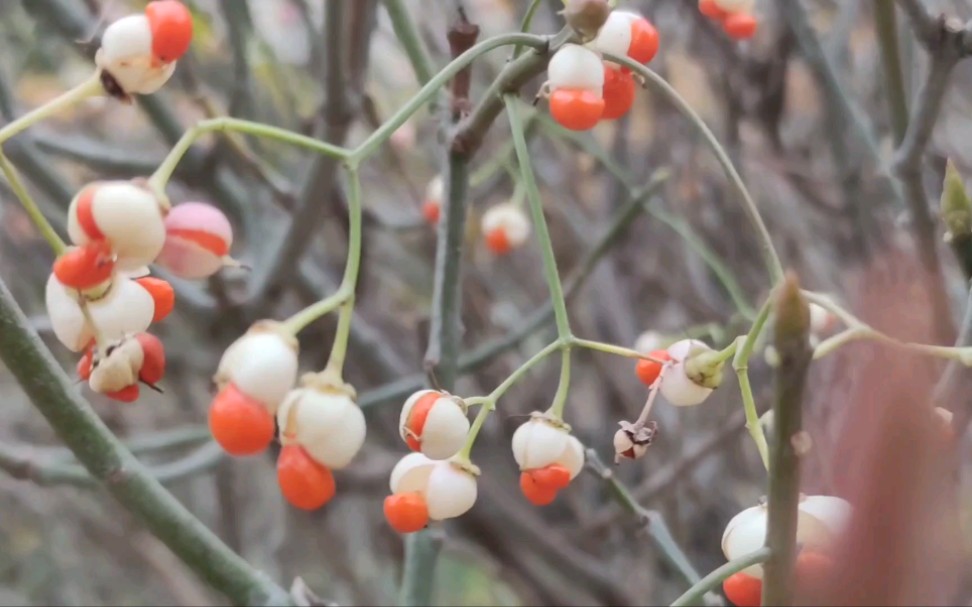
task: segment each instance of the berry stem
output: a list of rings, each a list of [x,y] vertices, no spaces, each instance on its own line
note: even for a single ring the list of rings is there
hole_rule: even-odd
[[[748,191],[742,179],[725,150],[710,129],[695,111],[666,80],[647,67],[637,63],[626,57],[619,57],[605,53],[604,59],[618,63],[630,69],[659,90],[698,130],[715,155],[743,202],[743,208],[758,237],[772,285],[779,284],[783,277],[782,265],[767,228],[752,197]]]
[[[769,316],[772,297],[772,292],[759,311],[748,334],[735,339],[736,344],[742,343],[735,347],[735,353],[732,364],[737,376],[746,418],[746,427],[755,443],[764,467],[768,470],[769,462],[768,447],[764,431],[760,423],[748,374],[748,363],[758,338],[764,327]]]
[[[659,393],[663,378],[670,367],[670,363],[665,363],[659,375],[650,388],[649,393],[643,408],[633,426],[637,428],[643,427],[648,420],[651,411]]]
[[[563,413],[569,392],[571,359],[571,349],[569,346],[562,349],[562,358],[561,371],[557,389],[551,406],[548,413],[555,418],[561,420],[563,419]]]
[[[520,29],[520,33],[528,33],[538,9],[542,2],[542,0],[532,0],[523,17],[521,22]],[[510,59],[511,60],[516,59],[520,54],[522,50],[522,44],[515,44]]]
[[[571,344],[579,347],[628,358],[644,359],[663,364],[667,361],[655,359],[645,354],[632,349],[622,347],[607,343],[573,337],[571,340]]]
[[[54,252],[55,256],[59,256],[66,249],[66,245],[43,214],[27,190],[15,168],[4,155],[0,152],[0,167],[12,190],[19,200],[33,223]]]
[[[164,191],[176,168],[183,157],[197,140],[204,135],[212,132],[223,131],[237,132],[280,141],[315,151],[319,153],[347,161],[351,154],[349,150],[285,129],[261,123],[229,117],[221,117],[201,121],[186,131],[173,147],[155,172],[148,179],[148,187],[161,198],[165,198]]]
[[[564,342],[559,340],[549,344],[535,354],[512,373],[499,385],[489,394],[487,398],[494,402],[499,400],[502,396],[534,366],[553,352],[564,347]]]
[[[335,310],[347,301],[349,297],[349,291],[340,288],[334,294],[307,307],[293,315],[282,323],[285,329],[290,333],[296,336],[301,331],[314,321]]]
[[[340,288],[348,293],[348,298],[339,311],[338,324],[328,363],[326,368],[342,376],[354,310],[355,293],[360,267],[362,240],[362,197],[360,176],[356,167],[349,166],[347,170],[348,174],[348,196],[349,234],[347,260]]]
[[[490,399],[484,401],[473,422],[467,435],[466,440],[462,448],[455,457],[456,460],[467,463],[471,462],[470,456],[477,437],[486,420],[491,412],[495,410],[495,400]]]
[[[729,577],[754,565],[765,562],[771,554],[770,548],[763,547],[748,554],[728,562],[717,568],[705,576],[696,584],[690,588],[672,603],[670,607],[682,607],[692,605],[699,605],[704,603],[703,598],[705,594],[717,590],[722,583]]]
[[[0,144],[37,123],[76,104],[85,99],[103,94],[104,90],[100,78],[100,71],[96,71],[92,76],[54,99],[38,107],[4,126],[0,131]]]

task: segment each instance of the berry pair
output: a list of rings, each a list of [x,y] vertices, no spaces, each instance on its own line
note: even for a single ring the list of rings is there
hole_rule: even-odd
[[[560,490],[566,488],[582,469],[585,460],[583,447],[578,439],[569,433],[569,427],[561,421],[535,412],[529,421],[519,427],[515,432],[512,439],[512,447],[514,458],[521,470],[520,487],[523,494],[533,505],[544,506],[553,502]]]
[[[754,36],[758,28],[758,20],[752,13],[754,0],[699,0],[698,6],[701,13],[710,19],[719,23],[728,36],[736,40],[744,40]]]

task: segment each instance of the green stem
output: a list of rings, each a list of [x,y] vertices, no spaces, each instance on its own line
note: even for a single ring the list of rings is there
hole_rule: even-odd
[[[424,85],[432,79],[434,70],[428,51],[413,20],[404,4],[403,0],[385,0],[384,4],[394,31],[406,54],[420,84]]]
[[[761,308],[749,332],[744,338],[740,337],[737,341],[742,340],[742,345],[738,346],[733,361],[733,367],[736,372],[745,412],[747,429],[755,443],[764,467],[768,470],[769,462],[768,447],[765,435],[761,426],[748,374],[748,363],[757,340],[769,316],[771,299],[769,297]]]
[[[360,176],[356,168],[348,168],[348,195],[349,235],[346,265],[340,289],[349,292],[348,299],[342,306],[338,320],[338,324],[327,368],[341,373],[343,369],[354,309],[355,293],[360,267],[362,244],[362,197]]]
[[[571,357],[571,347],[563,347],[561,370],[557,389],[549,411],[550,415],[556,419],[562,420],[570,385]]]
[[[571,334],[564,296],[551,240],[543,212],[541,197],[536,182],[524,133],[524,124],[519,112],[519,101],[515,95],[505,95],[504,99],[510,123],[514,145],[521,173],[521,179],[525,189],[542,254],[545,274],[554,310],[558,336],[562,339],[569,339]]]
[[[714,570],[704,577],[696,584],[690,588],[671,604],[671,607],[682,607],[702,604],[704,595],[716,589],[729,577],[754,565],[765,562],[769,557],[771,553],[769,548],[763,547],[751,553],[728,562]]]
[[[353,294],[341,307],[338,318],[337,328],[326,368],[336,373],[341,376],[343,372],[354,309],[354,299]]]
[[[632,349],[601,342],[573,337],[570,341],[573,345],[587,349],[629,358],[636,358],[640,359],[645,358],[653,360],[644,354]],[[665,361],[655,361],[659,363]]]
[[[542,2],[542,0],[532,0],[523,17],[520,27],[520,33],[528,33],[531,27],[533,20],[538,9]],[[520,54],[522,50],[522,46],[518,44],[515,45],[511,56],[511,60],[516,59]]]
[[[533,367],[547,356],[555,351],[564,347],[564,343],[560,339],[546,346],[535,354],[518,368],[490,393],[488,397],[493,401],[497,401],[518,381]]]
[[[909,119],[900,52],[898,41],[896,19],[896,8],[893,2],[885,0],[876,0],[873,4],[873,10],[875,25],[882,61],[882,70],[887,91],[886,97],[890,110],[891,122],[895,145],[900,145],[906,133]]]
[[[434,583],[434,571],[443,542],[443,536],[441,530],[435,529],[427,529],[417,533],[409,534],[405,539],[405,551],[403,577],[399,598],[399,604],[405,606],[418,606],[431,605]]]
[[[35,124],[78,103],[82,100],[105,93],[100,78],[100,71],[96,71],[94,75],[61,95],[4,126],[0,131],[0,144]]]
[[[66,245],[40,210],[36,203],[30,195],[20,178],[15,168],[4,155],[0,152],[0,167],[12,190],[21,203],[31,220],[54,252],[55,256],[59,256],[66,249]]]
[[[218,131],[238,132],[280,141],[315,151],[339,159],[348,160],[351,154],[348,150],[289,130],[256,122],[227,117],[221,117],[201,121],[185,132],[147,182],[151,190],[163,196],[165,188],[180,161],[197,139],[208,133]]]
[[[605,54],[605,59],[624,65],[653,85],[695,126],[711,149],[743,201],[743,208],[760,242],[762,252],[772,284],[777,284],[782,280],[783,274],[782,265],[767,228],[754,201],[728,155],[713,133],[701,118],[667,81],[650,69],[629,59]]]
[[[359,162],[373,153],[413,114],[441,88],[482,54],[503,46],[520,44],[536,48],[543,48],[550,42],[550,37],[540,36],[518,33],[512,33],[494,37],[480,42],[450,62],[420,89],[413,98],[409,101],[359,145],[351,154],[351,161]]]
[[[455,457],[456,460],[464,462],[470,462],[471,452],[478,435],[490,413],[495,410],[495,400],[490,398],[482,403],[482,405],[469,430],[466,441],[463,447]]]
[[[310,324],[325,315],[333,311],[349,300],[352,292],[342,288],[330,296],[311,305],[298,312],[283,322],[284,328],[291,334],[296,335]]]

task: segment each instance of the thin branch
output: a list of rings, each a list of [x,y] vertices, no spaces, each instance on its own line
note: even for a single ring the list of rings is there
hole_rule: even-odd
[[[391,21],[393,29],[407,56],[420,84],[425,85],[433,76],[434,68],[427,49],[412,18],[409,14],[403,0],[385,0],[384,5]]]
[[[714,590],[727,578],[754,565],[765,562],[771,555],[769,548],[763,547],[749,554],[724,564],[707,575],[697,584],[687,591],[672,603],[670,607],[681,607],[699,604],[705,594]]]
[[[441,529],[431,529],[410,535],[406,538],[405,547],[404,567],[402,575],[402,583],[399,595],[399,604],[405,606],[411,606],[430,605],[434,586],[434,570],[445,538]]]
[[[762,600],[765,605],[791,605],[793,600],[793,570],[797,551],[796,541],[798,510],[800,491],[800,455],[794,443],[802,429],[802,403],[807,374],[812,355],[808,340],[809,330],[809,313],[808,304],[801,294],[795,275],[789,274],[775,297],[775,347],[781,358],[776,377],[776,396],[773,407],[774,430],[772,436],[769,465],[768,511],[766,545],[772,554],[765,566]]]
[[[887,0],[873,0],[873,11],[879,47],[882,60],[882,69],[890,115],[895,145],[900,145],[904,137],[908,123],[907,99],[903,76],[901,56],[897,32],[897,21],[894,3]]]
[[[34,404],[91,475],[98,479],[119,503],[135,515],[184,562],[202,578],[238,605],[287,605],[291,603],[289,595],[226,546],[152,477],[150,472],[118,440],[85,401],[78,397],[73,384],[34,332],[4,283],[0,280],[0,357]]]

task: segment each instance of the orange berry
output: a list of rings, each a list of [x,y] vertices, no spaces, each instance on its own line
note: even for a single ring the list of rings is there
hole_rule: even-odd
[[[335,482],[330,469],[313,460],[300,445],[285,445],[281,450],[277,464],[277,475],[282,494],[291,505],[304,510],[314,510],[321,507],[333,498],[336,490]]]
[[[504,255],[510,252],[513,248],[505,229],[499,227],[486,233],[485,238],[486,245],[489,250],[495,254],[500,255]]]
[[[650,21],[644,18],[635,19],[631,24],[631,40],[628,50],[628,56],[635,61],[639,63],[646,64],[655,56],[659,48],[660,42],[660,38],[656,29]]]
[[[743,572],[739,572],[725,579],[723,583],[723,590],[728,600],[738,607],[759,607],[761,604],[762,580]]]
[[[601,119],[613,120],[621,117],[629,111],[633,104],[635,95],[635,85],[634,78],[629,72],[605,66],[605,76],[603,89],[604,109]]]
[[[536,482],[533,474],[529,471],[522,471],[520,478],[520,488],[524,495],[533,505],[540,506],[548,505],[554,501],[558,492],[556,488]]]
[[[53,265],[53,272],[58,281],[66,287],[79,290],[88,289],[103,283],[111,278],[114,268],[114,253],[106,240],[97,240],[82,246],[72,247],[56,259]]]
[[[142,277],[135,281],[146,290],[151,296],[155,305],[154,313],[152,322],[155,323],[162,321],[171,313],[174,308],[175,302],[175,295],[173,287],[165,280],[153,277]]]
[[[265,450],[273,439],[275,429],[274,418],[262,403],[241,392],[233,383],[224,387],[214,399],[209,410],[208,421],[211,432],[217,443],[231,455],[240,456],[256,454]]]
[[[550,94],[549,101],[549,107],[551,115],[561,126],[571,130],[587,130],[593,128],[600,119],[604,111],[605,103],[604,99],[592,91],[581,89],[557,89]]]
[[[117,401],[129,403],[133,402],[138,399],[140,391],[138,384],[133,384],[117,391],[104,394],[110,398]]]
[[[426,221],[431,224],[436,224],[439,220],[441,213],[441,206],[434,201],[429,200],[424,202],[422,206],[422,214]]]
[[[90,378],[93,362],[94,350],[95,346],[93,343],[87,346],[77,364],[76,370],[79,378],[86,381]]]
[[[383,506],[385,517],[391,527],[398,533],[413,533],[425,528],[429,521],[428,507],[423,496],[418,493],[407,493],[403,494],[391,495],[385,498]]]
[[[732,14],[726,17],[722,24],[724,30],[728,36],[736,40],[741,40],[750,38],[755,35],[758,25],[757,19],[751,14],[741,12]]]
[[[700,13],[709,18],[720,22],[728,16],[728,13],[719,6],[715,0],[699,0],[698,6]]]
[[[567,487],[571,480],[570,471],[565,467],[559,464],[551,464],[545,467],[527,471],[532,477],[534,482],[539,485],[559,490]]]
[[[654,350],[648,356],[655,360],[643,359],[639,359],[636,365],[636,373],[639,379],[647,386],[651,387],[658,378],[663,368],[663,364],[655,361],[667,361],[672,359],[667,350]]]
[[[193,32],[192,15],[182,3],[175,0],[157,0],[149,3],[145,9],[145,14],[148,20],[152,38],[152,51],[155,58],[167,63],[178,59],[189,49]]]
[[[136,339],[142,348],[143,352],[143,361],[142,366],[139,372],[139,379],[144,382],[153,385],[159,382],[163,378],[165,369],[165,357],[164,346],[159,338],[148,333],[143,333],[136,334]]]
[[[795,583],[797,592],[804,595],[810,594],[826,585],[833,571],[834,562],[830,557],[820,553],[808,550],[802,550],[797,556],[794,568]]]
[[[410,412],[406,423],[409,434],[406,435],[406,443],[412,451],[421,451],[421,437],[428,416],[434,404],[442,395],[438,392],[429,392],[418,399],[413,406]]]

